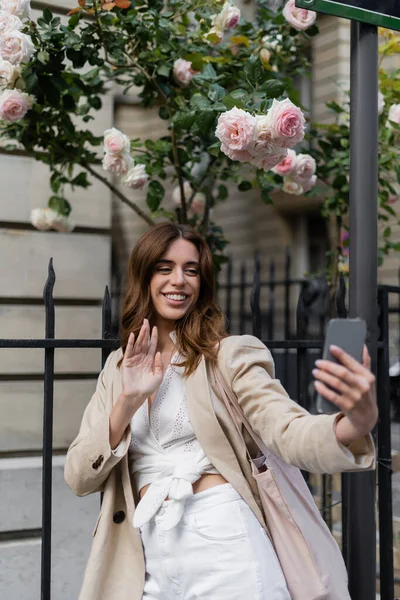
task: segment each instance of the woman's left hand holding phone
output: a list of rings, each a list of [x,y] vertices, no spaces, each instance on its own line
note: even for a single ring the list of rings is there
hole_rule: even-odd
[[[157,328],[153,327],[150,335],[150,323],[145,319],[136,341],[133,332],[129,336],[121,367],[122,390],[110,414],[110,444],[113,449],[118,445],[131,421],[132,417],[149,396],[153,394],[161,384],[163,376],[163,366],[160,353],[157,352],[158,336]]]

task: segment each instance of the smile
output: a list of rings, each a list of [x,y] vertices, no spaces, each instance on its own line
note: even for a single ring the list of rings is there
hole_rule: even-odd
[[[187,299],[189,297],[185,294],[163,294],[167,299],[176,302],[181,302]]]

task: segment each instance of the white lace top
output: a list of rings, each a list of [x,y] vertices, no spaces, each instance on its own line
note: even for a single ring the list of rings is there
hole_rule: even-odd
[[[149,418],[149,405],[147,399],[131,420],[131,442],[128,453],[130,466],[138,490],[149,484],[149,488],[136,507],[133,522],[134,527],[140,527],[152,518],[167,497],[171,500],[168,504],[163,522],[165,530],[174,527],[182,517],[186,498],[193,494],[192,484],[200,478],[203,473],[217,474],[218,472],[209,461],[195,436],[188,415],[184,380],[183,375],[184,368],[175,365],[181,361],[179,354],[175,354],[164,375],[162,383],[152,405]]]

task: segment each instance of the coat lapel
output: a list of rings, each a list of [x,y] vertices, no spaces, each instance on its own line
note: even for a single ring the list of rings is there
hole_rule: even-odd
[[[205,360],[203,356],[198,367],[194,373],[186,379],[186,393],[189,418],[195,434],[206,455],[221,475],[231,483],[243,496],[243,478],[238,460],[217,418],[213,405],[208,382]]]

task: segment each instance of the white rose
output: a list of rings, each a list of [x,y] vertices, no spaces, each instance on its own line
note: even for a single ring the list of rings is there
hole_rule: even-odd
[[[299,153],[296,157],[293,170],[291,174],[291,178],[297,182],[304,185],[304,183],[309,181],[316,173],[316,163],[315,159],[311,156],[307,154],[303,154]]]
[[[303,186],[299,183],[289,178],[285,177],[283,180],[283,188],[282,188],[284,192],[295,195],[302,195],[304,192]]]
[[[400,125],[400,104],[394,104],[390,106],[390,107],[388,115],[388,120],[387,127],[392,128],[390,121],[392,121],[399,125]]]
[[[384,109],[385,103],[385,101],[383,93],[380,91],[378,91],[378,114],[381,115]]]
[[[48,220],[46,211],[49,209],[43,208],[36,208],[31,211],[30,220],[32,224],[36,229],[44,231],[51,229],[51,226]]]
[[[20,75],[20,71],[19,67],[14,65],[8,61],[0,58],[0,88],[13,87],[16,81]]]
[[[304,193],[308,192],[309,191],[314,187],[315,187],[317,180],[317,176],[315,175],[313,175],[310,179],[302,184],[303,189]]]
[[[132,167],[124,178],[122,183],[127,187],[134,189],[142,189],[146,184],[149,178],[144,165],[143,164],[139,164]]]
[[[20,30],[23,25],[22,21],[16,16],[7,12],[0,10],[0,36],[1,36],[11,31]]]
[[[274,36],[266,35],[262,38],[261,42],[264,48],[274,51],[278,52],[283,49],[282,48],[283,37],[281,34],[277,34]]]
[[[116,155],[130,151],[130,141],[128,137],[116,128],[112,128],[104,131],[104,148],[106,153],[110,155]]]
[[[241,13],[240,9],[229,2],[225,2],[220,13],[213,18],[213,24],[217,29],[222,31],[226,29],[231,29],[235,27],[238,23],[240,19]]]
[[[200,192],[196,193],[194,197],[190,207],[188,211],[188,216],[190,217],[194,215],[202,215],[206,204],[206,195]]]
[[[1,10],[21,18],[26,18],[30,16],[31,12],[30,0],[1,0],[0,5]]]
[[[302,31],[307,29],[315,23],[316,19],[316,12],[296,7],[295,4],[295,0],[288,0],[282,12],[283,15],[287,21],[292,27],[298,31]]]
[[[173,191],[171,196],[173,201],[176,205],[181,205],[181,196],[180,187],[176,186]],[[188,181],[184,181],[183,185],[184,193],[185,200],[188,201],[190,198],[193,192],[193,188],[192,187]]]
[[[102,164],[104,170],[112,173],[119,176],[127,174],[130,168],[134,167],[134,162],[131,156],[127,153],[123,153],[119,155],[111,155],[107,153],[104,156]]]
[[[223,30],[215,26],[214,25],[206,35],[205,37],[209,43],[213,45],[217,45],[222,42],[224,35]]]
[[[22,63],[28,62],[34,53],[35,52],[35,48],[30,37],[22,32],[16,30],[6,33],[0,37],[0,55],[3,59],[8,61],[15,65]]]
[[[73,230],[74,226],[69,217],[64,216],[49,208],[36,208],[31,211],[30,219],[33,226],[38,230],[47,231],[51,229],[54,229],[60,232],[69,232]]]

